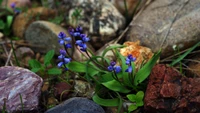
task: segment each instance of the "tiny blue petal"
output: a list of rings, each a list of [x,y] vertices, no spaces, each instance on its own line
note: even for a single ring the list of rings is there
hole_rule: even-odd
[[[84,43],[83,42],[82,47],[83,49],[87,49],[87,45]]]
[[[82,40],[77,40],[75,44],[79,45],[79,46],[83,43]]]
[[[65,64],[69,63],[71,60],[70,58],[64,58]]]
[[[59,44],[62,45],[64,44],[64,40],[60,39],[62,40],[59,40]]]
[[[72,48],[72,45],[69,43],[64,46],[67,48]]]
[[[64,56],[66,55],[66,51],[64,49],[60,49],[60,54]]]
[[[76,29],[77,32],[82,32],[82,27],[80,26],[79,25]]]
[[[80,33],[78,32],[74,32],[73,35],[75,37],[80,36]]]
[[[86,37],[86,34],[80,34],[80,36],[81,38]]]
[[[64,40],[69,42],[70,40],[71,42],[71,38],[70,37],[66,37],[65,39],[64,37]]]
[[[57,66],[60,68],[61,66],[62,68],[63,63],[64,62],[59,62]]]
[[[63,59],[64,57],[62,54],[58,56],[58,59]]]
[[[66,34],[64,32],[61,32],[58,34],[58,38],[62,39],[66,37]]]
[[[121,68],[122,67],[118,66],[113,67],[115,68],[115,72],[117,73],[121,72]]]
[[[125,70],[125,72],[131,73],[132,71],[132,66],[129,66],[128,69]]]
[[[90,39],[88,37],[84,37],[82,38],[83,42],[88,42]]]
[[[113,71],[113,66],[109,66],[106,68],[110,71]]]
[[[112,61],[113,62],[110,62],[111,67],[112,66],[116,65],[116,62]]]
[[[17,4],[13,2],[13,3],[10,4],[10,7],[14,9],[16,5]]]

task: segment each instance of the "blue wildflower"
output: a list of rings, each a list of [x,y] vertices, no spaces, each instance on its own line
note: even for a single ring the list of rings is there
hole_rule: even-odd
[[[115,66],[116,64],[117,63],[113,61],[109,63],[111,64],[107,67],[108,71],[115,71],[117,73],[121,72],[121,67],[119,66]]]
[[[67,58],[65,57],[66,55],[66,51],[62,49],[60,51],[60,56],[59,54],[58,58],[60,61],[57,66],[60,68],[61,67],[66,64],[68,64],[71,60],[71,58]],[[66,68],[66,70],[67,70],[67,69]]]
[[[131,65],[131,62],[133,62],[137,59],[134,57],[130,54],[129,54],[126,59],[126,65],[130,66],[124,71],[130,73],[131,73],[133,69]]]
[[[13,10],[16,6],[16,3],[14,2],[13,1],[10,5],[10,6]]]
[[[66,37],[66,34],[64,32],[60,32],[58,35],[59,40],[59,44],[62,45],[63,45],[67,48],[72,48],[71,44],[70,41],[71,43],[71,38],[70,37]]]
[[[116,73],[122,72],[121,71],[121,67],[119,66],[115,66],[114,68]]]

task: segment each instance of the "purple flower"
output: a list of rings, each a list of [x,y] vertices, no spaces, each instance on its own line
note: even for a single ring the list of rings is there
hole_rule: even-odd
[[[115,66],[114,68],[116,73],[122,72],[121,71],[121,67],[119,66]]]
[[[13,10],[16,6],[16,3],[14,2],[13,1],[10,5],[10,6]]]
[[[71,58],[67,58],[65,57],[66,53],[66,51],[62,49],[60,51],[60,56],[59,54],[58,58],[60,61],[57,66],[60,68],[61,67],[66,64],[68,64],[71,60]]]
[[[115,71],[117,73],[121,72],[121,67],[120,66],[116,66],[115,67],[116,63],[117,62],[111,61],[109,66],[107,67],[108,71]]]
[[[70,37],[66,37],[66,34],[64,32],[60,32],[58,35],[59,40],[59,44],[62,45],[63,45],[67,48],[71,48],[71,44],[68,42],[71,42],[71,38]],[[66,43],[68,44],[65,44]]]
[[[66,51],[64,49],[60,49],[60,54],[64,56],[66,55]]]
[[[82,30],[83,30],[81,26],[78,26],[76,29],[77,32],[82,32]]]
[[[132,66],[129,66],[128,69],[125,70],[125,72],[131,73],[133,69],[132,70]]]
[[[66,36],[67,35],[63,32],[60,32],[58,35],[59,40],[60,39],[64,39]]]
[[[130,66],[128,67],[129,68],[124,71],[130,73],[131,73],[133,69],[131,65],[131,62],[133,62],[137,59],[130,54],[126,57],[126,65]]]

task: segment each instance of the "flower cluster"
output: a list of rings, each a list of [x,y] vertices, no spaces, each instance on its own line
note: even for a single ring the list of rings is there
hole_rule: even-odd
[[[127,56],[126,61],[126,65],[128,65],[128,69],[125,70],[125,72],[132,73],[132,69],[133,71],[132,67],[131,62],[134,62],[136,60],[135,56],[134,58],[131,54]]]
[[[66,49],[71,48],[72,48],[71,43],[71,38],[70,37],[66,37],[66,34],[64,32],[60,32],[58,35],[59,41],[60,46],[61,45],[65,45],[64,46]]]
[[[16,14],[20,13],[21,11],[17,8],[16,7],[16,3],[14,2],[10,4],[10,6]]]
[[[68,48],[72,48],[72,46],[74,43],[79,46],[81,51],[86,52],[87,52],[87,48],[86,41],[87,43],[90,39],[86,36],[88,35],[82,33],[82,27],[78,26],[78,27],[74,29],[72,28],[71,28],[68,30],[70,35],[71,35],[71,37],[67,37],[65,33],[64,32],[60,32],[58,35],[58,37],[59,41],[58,41],[60,45],[63,45],[65,49],[60,50],[60,56],[58,58],[62,61],[58,63],[58,67],[62,67],[64,64],[64,67],[66,63],[67,65],[71,60],[70,58],[66,58],[67,55],[70,56],[67,51]],[[79,38],[82,40],[76,40],[75,42],[75,38]]]
[[[65,70],[67,70],[67,67],[65,67],[65,64],[68,64],[71,60],[71,58],[66,58],[66,51],[62,49],[60,51],[60,56],[59,54],[58,59],[61,61],[58,63],[58,67],[62,67],[64,64]]]
[[[121,67],[119,66],[115,66],[116,64],[117,63],[113,61],[109,63],[111,64],[108,66],[108,70],[111,71],[115,71],[117,73],[121,72]]]

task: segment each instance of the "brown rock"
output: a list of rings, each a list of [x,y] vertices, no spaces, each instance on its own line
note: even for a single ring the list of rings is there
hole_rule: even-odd
[[[24,111],[33,111],[38,109],[39,99],[41,87],[43,82],[42,78],[41,78],[34,73],[26,69],[18,67],[7,66],[5,67],[0,67],[0,93],[0,112],[3,108],[4,103],[6,108],[6,109],[8,112],[9,113],[18,112],[16,111],[20,112],[22,108],[21,103],[20,95],[21,95],[24,108],[23,106]]]
[[[68,92],[69,94],[71,87],[72,89],[71,85],[65,82],[60,82],[62,83],[59,83],[54,86],[55,90],[54,95],[59,99],[66,99],[68,95]]]
[[[200,90],[200,78],[188,78],[180,74],[179,72],[172,68],[165,65],[159,64],[154,67],[150,76],[150,77],[146,93],[144,101],[145,101],[145,103],[144,107],[146,112],[149,113],[199,113],[200,111],[199,109],[200,105],[200,94],[199,96]]]
[[[50,18],[55,16],[56,14],[56,12],[54,10],[45,8],[43,7],[38,7],[36,8],[31,8],[26,12],[19,14],[15,19],[13,23],[13,26],[12,27],[14,35],[18,37],[23,38],[24,34],[24,33],[27,28],[31,23],[39,18],[39,20],[48,20]]]
[[[16,3],[16,7],[21,8],[26,7],[30,7],[31,5],[31,1],[29,0],[3,0],[2,5],[2,6],[6,6],[11,9],[10,4],[12,3]]]

